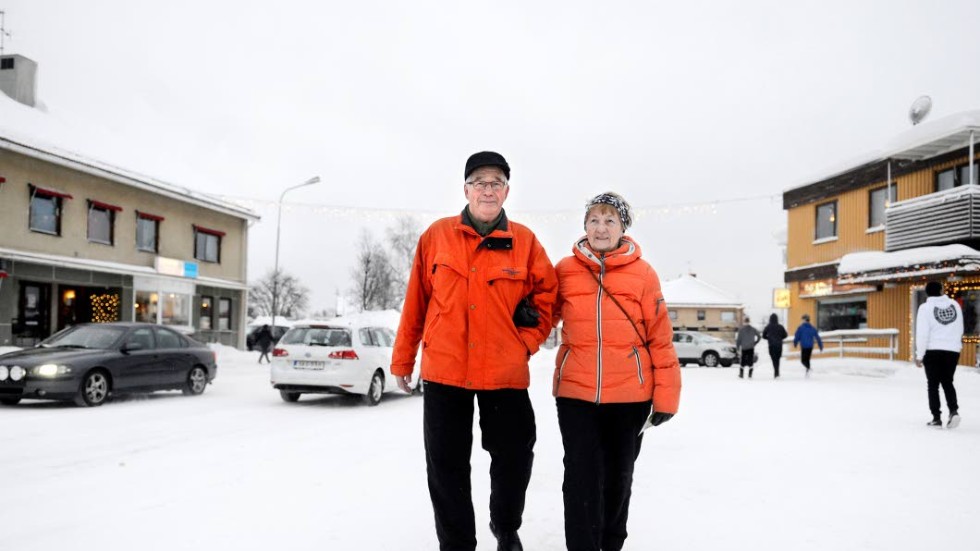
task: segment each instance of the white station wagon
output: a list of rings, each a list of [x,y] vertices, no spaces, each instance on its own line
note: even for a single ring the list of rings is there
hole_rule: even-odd
[[[296,402],[302,394],[337,394],[362,395],[366,403],[373,406],[380,402],[384,393],[399,390],[390,369],[395,332],[386,327],[331,324],[303,324],[295,325],[285,333],[273,351],[271,367],[271,383],[285,402]]]

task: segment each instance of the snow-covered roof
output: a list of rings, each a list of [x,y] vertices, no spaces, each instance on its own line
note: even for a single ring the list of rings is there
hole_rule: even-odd
[[[742,307],[742,303],[726,292],[691,275],[686,274],[674,280],[662,282],[662,291],[666,302],[670,307],[685,306],[737,307]]]
[[[180,169],[172,159],[161,158],[158,152],[146,146],[141,148],[129,140],[124,140],[100,128],[74,123],[63,117],[21,104],[0,93],[0,148],[12,151],[151,192],[248,220],[257,221],[260,217],[248,208],[196,190],[213,187],[208,180],[185,169]],[[179,181],[184,185],[175,185],[169,181]],[[157,177],[147,176],[153,172]]]
[[[881,281],[915,276],[919,277],[939,274],[980,271],[980,251],[961,244],[940,246],[923,247],[891,252],[876,251],[849,253],[841,258],[838,268],[840,280],[850,282]],[[914,273],[910,273],[909,269],[915,269]]]
[[[870,164],[888,159],[901,159],[918,160],[930,158],[968,145],[971,131],[975,133],[974,140],[980,140],[980,110],[971,110],[957,113],[928,122],[920,123],[897,135],[881,147],[838,163],[804,179],[803,183],[790,187],[784,191],[790,191],[824,181]]]

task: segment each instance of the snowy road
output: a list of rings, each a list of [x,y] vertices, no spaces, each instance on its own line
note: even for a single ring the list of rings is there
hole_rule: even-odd
[[[0,493],[5,499],[0,550],[45,550],[68,547],[85,550],[176,549],[425,550],[437,549],[425,483],[420,398],[389,394],[376,409],[339,397],[306,397],[297,404],[285,404],[268,385],[267,368],[255,365],[256,354],[222,350],[218,380],[199,398],[170,393],[117,400],[101,408],[85,409],[45,402],[29,402],[0,410]],[[980,527],[972,511],[980,498],[980,377],[970,368],[956,373],[963,423],[956,431],[928,429],[924,374],[908,364],[879,361],[817,359],[814,378],[803,380],[798,362],[789,362],[780,381],[773,381],[767,362],[756,370],[756,380],[738,380],[733,369],[685,368],[680,415],[648,433],[637,469],[627,549],[698,550],[918,550],[928,548],[967,549],[980,541]],[[538,422],[538,445],[522,535],[528,550],[563,550],[561,491],[562,452],[550,390],[553,350],[534,357],[532,392]],[[477,441],[473,459],[479,550],[495,549],[487,524],[488,460]]]

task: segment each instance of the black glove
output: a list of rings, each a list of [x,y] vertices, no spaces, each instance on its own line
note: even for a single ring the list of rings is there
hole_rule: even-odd
[[[540,314],[532,306],[528,297],[524,297],[518,304],[513,315],[513,321],[516,327],[533,328],[539,325]]]
[[[658,426],[663,423],[668,421],[675,415],[670,413],[658,412],[654,411],[650,417],[650,421],[653,426]]]

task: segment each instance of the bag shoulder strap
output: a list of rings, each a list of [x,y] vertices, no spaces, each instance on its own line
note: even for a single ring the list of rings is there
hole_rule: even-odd
[[[641,333],[636,324],[626,310],[612,294],[605,287],[595,273],[590,270],[587,270],[602,290],[624,314],[643,344],[645,348],[649,348],[649,343],[644,335]]]

